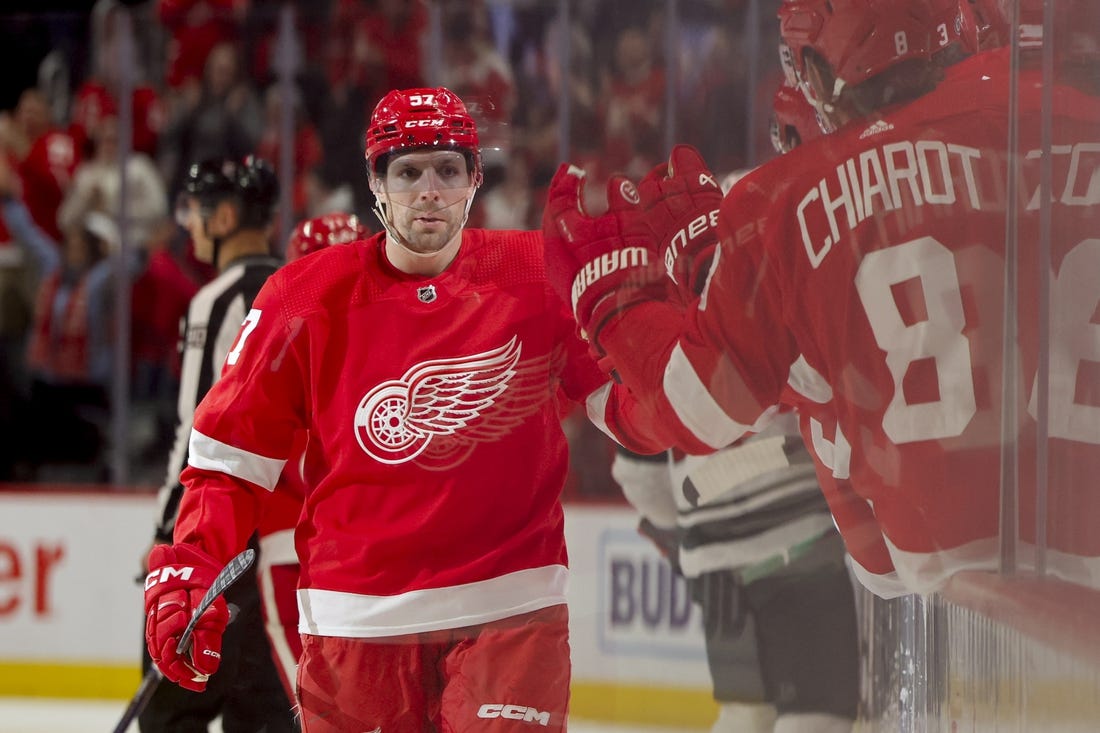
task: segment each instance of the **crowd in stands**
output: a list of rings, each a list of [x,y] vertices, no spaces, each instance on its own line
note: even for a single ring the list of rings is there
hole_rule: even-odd
[[[215,156],[261,155],[279,168],[285,115],[291,115],[293,175],[279,174],[290,187],[291,211],[280,211],[283,232],[304,218],[343,210],[375,225],[363,162],[363,133],[371,108],[391,88],[447,85],[467,102],[481,129],[487,178],[471,213],[471,224],[491,228],[538,228],[546,186],[560,158],[562,134],[568,135],[570,159],[586,162],[594,179],[619,171],[639,177],[664,158],[669,124],[679,140],[700,146],[714,170],[737,170],[753,157],[743,142],[745,98],[752,88],[741,53],[746,1],[700,0],[680,3],[678,64],[670,66],[666,44],[667,4],[656,0],[571,3],[569,28],[563,28],[558,1],[510,2],[442,0],[300,0],[284,3],[249,0],[98,0],[85,15],[87,33],[76,50],[37,59],[39,83],[25,89],[0,118],[0,433],[0,481],[108,481],[110,384],[116,339],[114,324],[116,272],[126,270],[132,282],[130,349],[132,484],[158,483],[169,447],[178,375],[178,324],[190,298],[213,273],[190,255],[187,235],[170,216],[188,165]],[[293,7],[298,66],[290,87],[280,83],[280,12]],[[120,160],[120,85],[125,71],[132,85],[132,132],[123,185]],[[124,12],[136,28],[134,63],[123,69],[119,62]],[[771,45],[764,46],[769,74],[758,86],[760,99],[769,98],[778,82]],[[120,263],[119,211],[124,190],[128,260]],[[568,33],[569,63],[562,64],[563,33]],[[760,150],[767,149],[766,124],[760,124]],[[601,184],[586,189],[602,198]],[[770,25],[760,36],[774,38]]]

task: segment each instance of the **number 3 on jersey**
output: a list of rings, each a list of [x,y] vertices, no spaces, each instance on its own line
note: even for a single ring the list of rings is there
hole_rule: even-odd
[[[246,316],[243,322],[234,345],[227,355],[227,365],[231,366],[236,364],[239,359],[246,340],[256,327],[260,318],[262,311],[258,309],[252,308]]]

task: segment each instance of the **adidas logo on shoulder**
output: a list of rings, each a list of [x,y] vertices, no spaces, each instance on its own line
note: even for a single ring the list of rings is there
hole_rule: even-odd
[[[894,129],[893,125],[883,120],[879,120],[868,127],[862,132],[859,138],[861,140],[877,134],[883,133]]]

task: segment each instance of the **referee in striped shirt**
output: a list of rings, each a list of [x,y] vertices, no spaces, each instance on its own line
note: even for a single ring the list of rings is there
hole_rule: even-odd
[[[264,282],[282,263],[271,254],[271,226],[279,189],[277,177],[269,164],[251,156],[244,160],[214,159],[192,164],[176,207],[176,220],[193,238],[196,259],[215,265],[219,275],[199,290],[191,302],[181,332],[182,361],[176,437],[167,468],[166,480],[158,494],[158,515],[154,543],[170,543],[183,488],[178,479],[186,464],[194,410],[219,376],[254,299]],[[297,730],[293,713],[276,671],[263,624],[254,567],[226,593],[226,600],[238,610],[223,640],[221,667],[201,694],[162,682],[138,719],[141,732],[165,731],[205,733],[210,722],[220,715],[224,730],[279,732]],[[145,668],[151,663],[146,652]]]

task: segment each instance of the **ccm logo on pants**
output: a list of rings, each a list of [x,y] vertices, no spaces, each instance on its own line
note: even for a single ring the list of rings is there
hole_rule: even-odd
[[[548,726],[550,721],[550,712],[540,712],[532,707],[514,705],[484,704],[478,710],[477,717],[484,719],[502,718],[527,722],[536,722],[542,726]]]

